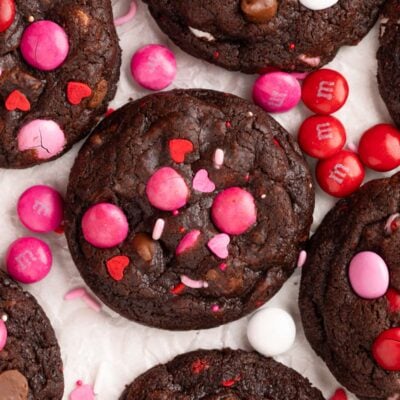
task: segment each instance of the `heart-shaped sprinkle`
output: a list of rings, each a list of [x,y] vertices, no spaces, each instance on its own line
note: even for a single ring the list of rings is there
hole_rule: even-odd
[[[347,397],[346,392],[342,389],[337,389],[333,396],[332,396],[330,400],[347,400]]]
[[[67,86],[67,97],[69,102],[73,105],[79,105],[83,99],[91,96],[92,94],[92,90],[87,84],[79,82],[69,82]]]
[[[178,245],[176,249],[176,255],[179,255],[189,250],[193,247],[194,247],[199,238],[201,234],[202,233],[198,230],[192,230],[184,236]]]
[[[192,363],[191,369],[193,373],[198,374],[199,374],[205,370],[209,369],[209,363],[205,360],[198,359]]]
[[[194,149],[193,143],[191,141],[184,139],[172,139],[174,140],[170,140],[169,145],[170,155],[174,162],[179,163],[183,163],[185,160],[186,155],[191,153]]]
[[[20,110],[21,111],[28,111],[31,109],[31,105],[29,101],[25,95],[21,92],[18,90],[14,90],[14,91],[10,93],[7,99],[6,98],[5,106],[8,111]]]
[[[230,242],[230,237],[226,234],[219,234],[215,236],[208,242],[208,248],[218,257],[222,259],[226,259],[229,255],[228,246]]]
[[[115,256],[107,261],[107,269],[110,275],[113,279],[117,281],[121,281],[123,279],[125,270],[128,266],[130,262],[130,259],[126,256]]]
[[[193,188],[197,191],[204,193],[210,193],[214,191],[216,187],[214,183],[210,180],[207,170],[203,169],[200,169],[196,174],[193,180]]]
[[[387,300],[389,304],[389,310],[394,313],[399,312],[400,312],[400,293],[396,290],[392,288],[391,288],[387,291],[386,296]]]

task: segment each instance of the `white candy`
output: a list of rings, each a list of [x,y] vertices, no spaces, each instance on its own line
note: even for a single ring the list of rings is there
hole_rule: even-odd
[[[314,11],[326,9],[333,6],[339,2],[339,0],[299,0],[300,3],[304,6]]]
[[[284,310],[276,308],[266,308],[255,313],[250,320],[247,329],[247,333],[248,339],[251,345],[255,350],[264,355],[270,357],[281,354],[289,350],[292,346],[295,340],[296,334],[296,327],[293,318]]]

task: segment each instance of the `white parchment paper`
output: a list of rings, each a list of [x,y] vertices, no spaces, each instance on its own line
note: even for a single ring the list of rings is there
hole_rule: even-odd
[[[70,289],[84,285],[72,261],[63,235],[50,234],[41,236],[53,248],[54,264],[50,275],[42,282],[25,287],[38,299],[51,320],[60,343],[64,365],[66,390],[63,399],[67,398],[78,379],[94,385],[97,400],[117,400],[126,384],[155,364],[166,362],[181,353],[202,348],[219,348],[226,347],[250,349],[246,336],[247,318],[212,330],[187,332],[183,333],[163,331],[142,326],[124,319],[106,308],[97,314],[79,300],[65,302],[62,296]],[[133,21],[118,28],[123,54],[123,61],[118,93],[111,106],[115,108],[149,93],[132,82],[129,66],[131,57],[135,50],[148,43],[161,43],[170,46],[176,53],[178,64],[178,76],[171,88],[208,88],[230,92],[249,99],[254,76],[229,72],[189,56],[173,45],[152,20],[145,5],[139,1],[138,13]],[[342,49],[330,67],[339,70],[349,81],[351,92],[346,106],[336,114],[346,126],[349,141],[356,143],[364,130],[378,122],[392,122],[377,91],[375,54],[378,46],[378,31],[377,27],[356,47]],[[38,184],[48,184],[65,193],[70,168],[80,145],[57,161],[26,170],[18,171],[0,170],[0,257],[3,261],[8,244],[19,237],[31,234],[20,223],[16,215],[16,205],[19,195],[30,186]],[[322,361],[317,358],[306,341],[302,329],[297,305],[299,270],[266,306],[279,306],[294,315],[298,331],[296,343],[290,351],[276,358],[306,376],[329,397],[339,386]],[[303,119],[310,114],[302,105],[292,111],[275,117],[288,131],[295,135]],[[318,188],[314,229],[336,200],[325,195]],[[114,15],[119,16],[126,14],[131,0],[114,0]],[[369,172],[366,179],[371,179],[378,176]]]

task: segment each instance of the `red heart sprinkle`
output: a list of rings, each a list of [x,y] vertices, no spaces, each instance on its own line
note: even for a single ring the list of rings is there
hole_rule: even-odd
[[[193,373],[198,374],[199,374],[205,370],[207,370],[209,367],[208,361],[199,359],[195,361],[192,364],[191,368]]]
[[[184,291],[186,287],[183,283],[180,283],[178,284],[170,290],[171,294],[175,295],[179,295],[180,294]]]
[[[17,109],[21,110],[22,111],[28,111],[31,109],[31,105],[29,101],[25,95],[23,93],[18,90],[14,90],[14,91],[10,93],[7,99],[6,98],[5,106],[8,111],[13,111]]]
[[[110,275],[113,279],[117,281],[121,281],[123,279],[124,275],[124,271],[129,264],[130,263],[130,259],[126,256],[115,256],[107,261],[107,268]]]
[[[332,396],[330,400],[347,400],[347,397],[346,392],[342,389],[337,389],[333,396]]]
[[[174,140],[170,140],[169,145],[170,154],[172,159],[177,163],[184,163],[186,154],[193,152],[194,148],[193,144],[189,140],[183,139],[172,139]]]
[[[223,381],[221,384],[225,387],[231,387],[235,385],[235,384],[241,380],[241,376],[239,375],[235,377],[235,378]]]
[[[387,292],[386,295],[389,305],[389,310],[394,313],[399,312],[400,310],[400,293],[394,289],[390,288]]]
[[[88,97],[92,95],[92,89],[86,84],[79,82],[69,82],[67,86],[67,97],[69,102],[73,105],[79,105],[83,99]]]

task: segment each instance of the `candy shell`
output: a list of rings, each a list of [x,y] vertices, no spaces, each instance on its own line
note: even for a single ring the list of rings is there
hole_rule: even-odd
[[[51,270],[52,262],[52,254],[48,245],[41,240],[31,237],[25,237],[17,240],[10,245],[6,257],[6,262],[7,270],[10,276],[17,281],[23,283],[28,284],[37,282],[45,278]]]
[[[85,240],[94,246],[100,248],[112,248],[122,243],[128,235],[129,227],[127,219],[123,211],[116,205],[109,203],[100,203],[93,206],[86,211],[82,219],[82,229]]]
[[[350,263],[349,270],[349,279],[353,289],[357,295],[365,299],[376,299],[382,297],[387,292],[389,285],[389,273],[388,268],[384,260],[376,253],[369,251],[363,251],[354,256]]]
[[[8,333],[7,332],[7,328],[5,323],[1,318],[0,320],[0,352],[4,349],[5,345],[6,345]]]
[[[0,3],[0,33],[6,31],[12,24],[15,18],[16,13],[16,9],[14,0],[1,0]]]
[[[276,308],[266,308],[255,313],[250,320],[247,329],[247,336],[250,343],[253,348],[260,353],[268,357],[276,356],[286,352],[293,346],[296,336],[296,326],[292,317],[284,310]]]
[[[375,341],[372,347],[372,353],[377,363],[384,369],[390,371],[400,371],[400,328],[392,328],[381,333]]]

